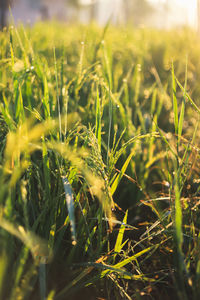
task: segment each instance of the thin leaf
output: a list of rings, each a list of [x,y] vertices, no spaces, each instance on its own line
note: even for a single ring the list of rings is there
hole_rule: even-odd
[[[126,170],[128,166],[130,161],[131,161],[132,157],[133,156],[135,152],[132,150],[125,162],[120,172],[113,183],[111,187],[111,195],[113,195],[117,188]]]
[[[200,110],[193,100],[191,98],[187,92],[185,92],[185,94],[187,98],[195,110],[196,111],[200,114]],[[179,86],[183,92],[185,91],[183,86],[181,84],[177,78],[176,77],[176,81]]]
[[[121,225],[117,238],[115,245],[114,250],[115,253],[119,253],[121,251],[122,247],[122,243],[125,230],[125,225],[127,222],[128,210],[127,210],[123,220],[123,223]],[[117,255],[113,256],[116,257],[116,256]]]
[[[180,118],[179,116],[178,132],[178,144],[180,143],[180,139],[182,134],[183,125],[185,110],[185,101],[186,97],[187,83],[187,61],[186,63],[185,77],[184,92],[183,99],[181,107]]]
[[[65,194],[66,203],[67,205],[70,222],[71,228],[72,240],[72,244],[75,245],[76,245],[77,241],[76,240],[76,232],[75,223],[74,206],[74,202],[72,189],[70,184],[66,176],[62,176],[62,178]]]
[[[96,106],[96,120],[95,135],[98,141],[98,143],[100,151],[101,151],[101,115],[100,106],[100,102],[99,93],[98,86],[97,84],[97,89]]]
[[[174,66],[172,62],[172,80],[173,96],[173,102],[174,118],[175,134],[178,135],[178,107],[177,103],[176,90],[176,82],[174,72]]]

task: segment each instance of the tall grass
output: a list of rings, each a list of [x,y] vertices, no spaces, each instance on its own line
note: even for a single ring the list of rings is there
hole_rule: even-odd
[[[198,123],[199,113],[198,103],[191,99],[198,99],[199,62],[198,57],[199,42],[191,31],[162,32],[162,38],[159,32],[142,29],[136,30],[125,28],[105,28],[74,26],[68,28],[53,23],[49,24],[36,24],[34,28],[12,27],[6,32],[0,34],[1,47],[0,58],[0,138],[0,244],[0,299],[64,299],[93,293],[96,286],[96,296],[108,299],[142,299],[150,297],[155,299],[176,297],[187,299],[199,297],[199,205],[198,161],[199,145]],[[191,46],[196,43],[196,50]],[[185,53],[189,56],[186,62]]]

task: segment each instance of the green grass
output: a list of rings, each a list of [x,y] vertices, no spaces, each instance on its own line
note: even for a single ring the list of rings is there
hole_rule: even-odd
[[[199,299],[200,258],[199,247],[199,148],[199,98],[200,62],[199,57],[200,43],[195,33],[188,29],[165,32],[147,29],[117,28],[107,26],[103,29],[92,25],[88,27],[77,25],[69,27],[54,23],[38,23],[33,28],[11,27],[0,35],[0,231],[0,299],[77,299],[81,296],[90,299],[179,299]]]

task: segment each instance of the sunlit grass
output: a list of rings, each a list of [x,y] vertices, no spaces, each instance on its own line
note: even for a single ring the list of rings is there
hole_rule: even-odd
[[[141,299],[145,296],[155,299],[177,297],[181,299],[198,298],[200,269],[199,258],[199,130],[199,57],[200,43],[194,33],[189,30],[162,32],[144,29],[114,28],[107,26],[103,29],[95,26],[85,27],[77,25],[67,27],[56,23],[37,24],[32,28],[12,27],[0,35],[0,192],[0,299],[63,299],[80,296],[95,285],[97,292],[96,296],[111,299]]]

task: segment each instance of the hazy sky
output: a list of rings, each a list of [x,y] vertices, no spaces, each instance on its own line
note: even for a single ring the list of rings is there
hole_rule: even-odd
[[[172,7],[171,9],[173,12],[174,18],[176,13],[178,14],[178,19],[182,18],[185,23],[187,23],[193,26],[196,26],[197,20],[197,0],[149,0],[149,2],[151,2],[154,4],[163,3],[167,3]],[[174,6],[174,10],[173,8]]]
[[[152,16],[151,24],[161,27],[169,28],[175,25],[184,24],[192,26],[197,29],[197,0],[147,0],[151,3],[155,5],[157,9],[157,13]],[[101,24],[105,24],[109,18],[113,15],[115,16],[116,20],[124,20],[122,5],[124,0],[78,0],[83,4],[87,5],[92,3],[93,1],[97,1],[99,5],[98,8],[98,22]],[[26,0],[16,1],[15,9],[13,7],[13,14],[16,20],[18,19],[25,20],[29,19],[33,22],[38,16],[35,16],[35,10],[29,8],[28,5],[24,6],[24,4],[29,2]],[[62,5],[60,5],[60,10],[58,4],[62,2],[57,0],[55,5],[52,15],[57,15],[59,14],[64,15],[65,11],[62,9]],[[80,18],[83,22],[87,22],[89,16],[84,9]],[[159,6],[159,2],[161,4],[168,4],[168,10],[164,10],[162,5]],[[52,4],[49,10],[51,16]],[[37,0],[31,0],[34,2]],[[51,3],[55,3],[52,0]],[[38,13],[40,15],[39,10]],[[48,2],[48,0],[45,1]]]
[[[170,8],[170,14],[168,17],[168,21],[170,25],[183,24],[183,23],[191,26],[196,27],[197,25],[197,0],[147,0],[150,2],[158,6],[159,3],[167,3]],[[117,4],[118,3],[124,0],[96,0],[102,3],[107,3],[110,7],[113,6],[113,3]],[[90,2],[93,0],[81,0],[82,3]],[[105,9],[104,12],[105,14]]]

